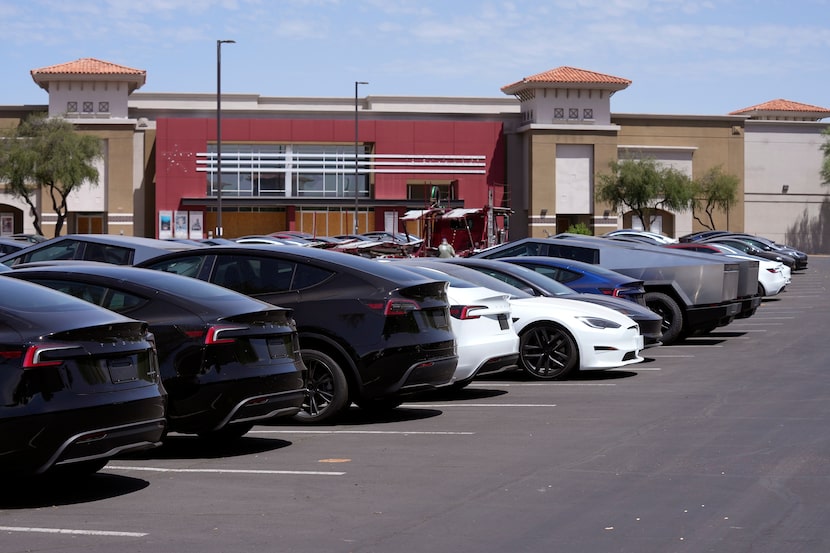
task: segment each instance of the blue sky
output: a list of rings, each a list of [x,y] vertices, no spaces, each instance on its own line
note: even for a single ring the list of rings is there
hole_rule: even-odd
[[[140,92],[216,92],[216,39],[237,40],[222,47],[222,91],[255,94],[271,96],[354,97],[354,81],[367,81],[359,95],[504,97],[500,88],[524,77],[561,66],[571,66],[630,79],[634,83],[611,98],[613,113],[720,114],[779,98],[830,108],[830,0],[511,0],[26,0],[0,0],[0,19],[3,23],[1,105],[46,104],[48,95],[31,80],[31,69],[92,57],[147,71],[147,82]]]

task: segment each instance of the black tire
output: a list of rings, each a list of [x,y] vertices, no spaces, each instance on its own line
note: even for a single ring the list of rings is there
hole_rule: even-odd
[[[520,336],[520,365],[526,374],[535,379],[542,380],[560,380],[565,378],[578,366],[579,358],[578,348],[574,339],[564,328],[554,324],[544,324],[535,326],[524,331]]]
[[[683,330],[683,316],[680,308],[673,298],[665,294],[658,292],[647,292],[645,295],[645,302],[647,307],[652,311],[663,317],[662,325],[661,329],[662,333],[660,340],[665,346],[674,342],[680,337]]]
[[[338,415],[349,403],[349,392],[347,380],[341,366],[333,359],[324,353],[314,350],[302,350],[302,358],[307,368],[307,392],[301,410],[292,418],[296,421],[304,423],[320,423],[329,421]]]
[[[762,297],[763,298],[766,294],[766,292],[763,285],[759,282],[757,291],[758,295]]]
[[[232,443],[240,439],[253,428],[254,423],[237,423],[235,424],[229,424],[218,430],[199,433],[199,437],[204,440],[219,445],[219,444],[226,445]]]

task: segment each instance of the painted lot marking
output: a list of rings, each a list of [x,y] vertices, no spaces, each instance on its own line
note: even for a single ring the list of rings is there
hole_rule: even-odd
[[[380,435],[474,435],[476,432],[460,432],[438,431],[368,431],[346,430],[307,430],[299,428],[295,430],[251,430],[247,434],[348,434],[371,435],[377,434]]]
[[[347,474],[343,472],[313,471],[268,470],[227,469],[183,469],[156,467],[113,465],[106,465],[103,470],[143,471],[148,472],[173,473],[206,473],[229,474],[255,474],[278,475],[301,475],[324,476],[341,476]]]
[[[499,382],[471,384],[470,387],[480,387],[489,388],[494,386],[503,387],[538,387],[561,386],[614,386],[617,384],[610,383],[588,382],[570,382],[548,381],[550,382],[528,383],[503,383]]]
[[[145,532],[129,532],[115,531],[87,530],[60,528],[21,527],[0,526],[0,531],[11,532],[43,533],[52,534],[61,534],[82,535],[99,536],[122,537],[143,537],[149,534]]]
[[[415,403],[403,404],[412,407],[440,408],[455,407],[488,407],[506,407],[511,408],[532,407],[541,408],[556,407],[556,404],[520,404],[522,403],[508,404],[482,403],[456,403],[448,402],[446,403],[435,403],[431,404],[421,403]]]

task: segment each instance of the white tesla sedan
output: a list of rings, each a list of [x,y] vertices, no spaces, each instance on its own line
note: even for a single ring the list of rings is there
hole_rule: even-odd
[[[519,353],[519,337],[514,328],[508,295],[485,288],[432,268],[408,264],[406,268],[436,280],[444,280],[448,282],[447,294],[450,305],[451,326],[456,338],[458,364],[450,385],[457,389],[465,387],[478,375],[489,374],[517,368]]]
[[[643,361],[640,352],[645,346],[637,322],[615,310],[602,306],[565,298],[537,297],[473,269],[432,259],[416,258],[399,262],[434,269],[485,288],[508,295],[514,327],[519,336],[519,367],[531,377],[542,380],[556,380],[565,378],[574,371],[601,370],[624,366]]]
[[[724,244],[713,243],[709,245],[719,250],[725,255],[737,258],[754,260],[759,262],[758,280],[759,282],[758,293],[765,297],[773,296],[783,292],[785,288],[791,281],[791,268],[781,262],[749,255]]]

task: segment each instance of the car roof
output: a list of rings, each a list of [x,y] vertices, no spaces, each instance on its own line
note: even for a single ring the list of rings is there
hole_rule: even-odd
[[[69,235],[58,236],[36,244],[31,245],[21,250],[0,257],[0,263],[49,247],[58,242],[70,240],[82,242],[117,246],[133,250],[135,254],[134,262],[162,253],[207,247],[202,245],[170,240],[110,234],[67,234]]]
[[[411,285],[424,282],[430,279],[399,267],[395,267],[393,263],[378,263],[374,260],[360,256],[328,249],[299,247],[290,245],[262,244],[239,244],[235,246],[229,246],[221,245],[211,246],[203,251],[187,252],[174,252],[162,255],[137,264],[137,266],[148,266],[169,259],[175,259],[187,254],[222,255],[243,255],[247,253],[255,253],[259,254],[278,253],[280,257],[292,259],[301,262],[306,259],[332,265],[363,274],[368,274],[381,279],[398,282],[402,284]]]

